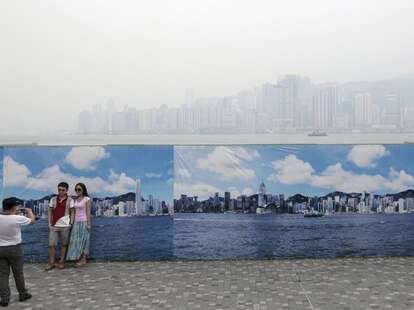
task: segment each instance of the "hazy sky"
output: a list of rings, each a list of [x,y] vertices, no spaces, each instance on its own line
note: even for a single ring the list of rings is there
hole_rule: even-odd
[[[285,73],[297,73],[310,76],[315,81],[377,80],[414,72],[414,20],[412,16],[414,5],[412,0],[385,1],[381,0],[292,0],[288,1],[194,0],[111,1],[107,0],[35,1],[1,0],[0,6],[0,134],[33,132],[39,130],[49,131],[54,128],[77,128],[77,112],[96,103],[103,103],[112,97],[119,106],[127,104],[140,108],[158,106],[162,104],[177,105],[183,103],[185,88],[193,88],[196,96],[225,96],[270,81]]]

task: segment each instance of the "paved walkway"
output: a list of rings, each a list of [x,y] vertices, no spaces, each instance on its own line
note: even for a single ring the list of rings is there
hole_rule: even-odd
[[[9,309],[247,309],[265,310],[285,309],[414,309],[414,257],[412,258],[384,258],[317,260],[311,259],[299,260],[236,261],[180,262],[91,263],[79,270],[69,266],[64,270],[43,271],[44,265],[30,264],[25,265],[26,282],[33,296],[32,300],[22,303],[18,302],[15,287]]]

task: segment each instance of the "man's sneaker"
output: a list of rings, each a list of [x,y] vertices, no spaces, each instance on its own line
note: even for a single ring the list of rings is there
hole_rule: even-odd
[[[30,293],[26,292],[27,293],[23,293],[19,294],[19,301],[22,302],[31,298],[33,296]]]

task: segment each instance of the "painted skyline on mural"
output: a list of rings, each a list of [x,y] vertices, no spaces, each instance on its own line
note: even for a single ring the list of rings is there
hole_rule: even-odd
[[[168,146],[146,147],[26,147],[6,148],[4,152],[4,196],[16,196],[22,199],[37,199],[55,193],[57,184],[61,181],[69,182],[71,194],[75,183],[80,182],[85,183],[91,196],[102,198],[120,195],[136,191],[137,180],[140,180],[142,196],[146,198],[150,195],[164,201],[170,202],[172,198],[173,148]]]
[[[47,254],[47,220],[48,200],[55,191],[56,184],[63,179],[71,184],[72,194],[74,184],[79,181],[86,183],[93,199],[93,235],[91,257],[98,260],[211,259],[265,258],[276,257],[334,257],[370,255],[413,255],[411,223],[414,215],[414,168],[410,160],[414,154],[414,145],[324,145],[174,146],[48,147],[4,147],[4,171],[5,195],[20,197],[41,219],[37,224],[23,230],[23,235],[26,259],[32,261],[45,261]],[[310,220],[305,216],[314,210],[322,217]],[[175,216],[139,216],[144,215],[167,215],[175,212]]]
[[[414,147],[410,145],[300,145],[270,146],[186,146],[175,147],[175,170],[174,197],[178,198],[183,194],[190,196],[197,196],[200,200],[212,197],[217,193],[230,192],[232,197],[243,195],[251,195],[259,192],[259,186],[262,182],[266,183],[267,193],[283,194],[287,197],[297,194],[309,196],[322,196],[335,191],[360,193],[364,192],[380,194],[395,193],[414,188],[414,166],[410,160],[414,155]]]

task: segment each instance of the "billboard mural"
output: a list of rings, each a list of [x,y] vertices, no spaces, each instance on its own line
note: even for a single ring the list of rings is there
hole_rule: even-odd
[[[414,184],[413,145],[285,145],[201,146],[14,147],[2,148],[4,197],[17,196],[24,205],[32,208],[39,220],[35,225],[23,228],[23,238],[26,260],[46,262],[48,242],[47,212],[50,199],[56,194],[57,184],[62,181],[69,182],[72,196],[76,182],[85,182],[92,200],[91,259],[103,260],[244,259],[303,257],[393,256],[414,255]]]
[[[172,254],[172,242],[173,224],[170,214],[172,210],[173,178],[173,148],[169,146],[145,147],[135,147],[50,147],[6,148],[4,156],[5,196],[17,196],[25,206],[32,208],[39,220],[36,224],[23,229],[24,248],[27,260],[38,261],[47,259],[48,234],[47,213],[50,199],[56,194],[58,183],[62,181],[69,183],[70,193],[74,195],[74,187],[77,182],[85,183],[92,200],[91,258],[105,260],[168,259]]]
[[[210,258],[215,259],[294,257],[326,257],[380,255],[414,255],[414,230],[410,228],[414,221],[414,166],[411,160],[414,155],[414,147],[409,145],[287,145],[282,146],[183,146],[175,148],[175,165],[174,204],[175,214],[174,255],[179,258],[196,259]]]

